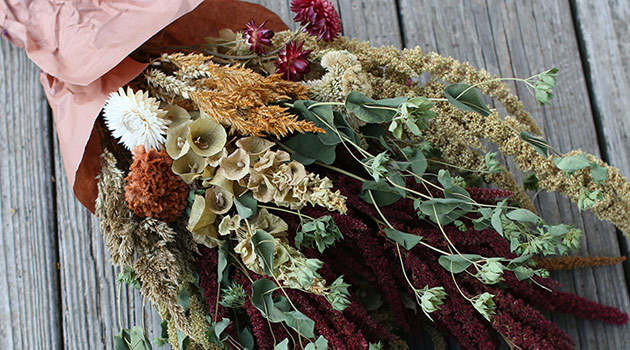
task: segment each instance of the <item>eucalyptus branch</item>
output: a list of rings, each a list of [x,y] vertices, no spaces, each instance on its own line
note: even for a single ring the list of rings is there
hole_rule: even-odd
[[[446,166],[452,168],[460,170],[465,171],[476,173],[491,174],[492,172],[485,170],[477,170],[460,167],[456,165],[431,159],[427,159],[428,162],[430,162]]]
[[[293,210],[276,207],[264,205],[259,204],[258,207],[261,208],[283,212],[295,215],[301,218],[304,217],[311,220],[315,221],[317,219],[297,211],[293,211]]]
[[[457,100],[467,92],[476,87],[487,84],[492,82],[505,81],[513,81],[522,82],[526,84],[526,86],[528,86],[532,88],[536,88],[535,87],[530,81],[532,79],[537,77],[539,75],[535,75],[533,76],[525,79],[519,78],[497,78],[480,82],[472,85],[470,86],[459,94],[456,98]]]

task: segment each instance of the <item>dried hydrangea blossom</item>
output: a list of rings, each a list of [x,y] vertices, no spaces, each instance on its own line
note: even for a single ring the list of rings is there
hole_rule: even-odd
[[[160,149],[165,140],[165,133],[172,120],[166,119],[167,111],[160,109],[160,104],[154,97],[149,97],[148,92],[138,90],[135,94],[131,88],[127,86],[127,92],[121,88],[116,92],[111,93],[104,107],[104,113],[105,123],[111,132],[114,138],[120,138],[120,141],[127,149],[132,150],[137,146],[142,145],[149,149]]]
[[[172,160],[165,151],[158,151],[152,148],[145,152],[145,147],[141,145],[133,149],[134,160],[130,168],[130,172],[126,178],[125,197],[131,210],[140,217],[150,217],[162,220],[168,223],[172,222],[181,215],[186,206],[185,199],[190,189],[182,179],[171,171]]]

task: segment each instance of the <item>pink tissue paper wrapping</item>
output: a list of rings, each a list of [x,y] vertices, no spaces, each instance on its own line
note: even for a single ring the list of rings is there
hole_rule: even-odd
[[[287,27],[276,15],[259,5],[233,0],[0,0],[0,25],[4,36],[17,46],[24,48],[30,59],[42,69],[40,80],[52,109],[67,177],[78,199],[93,213],[97,192],[95,177],[100,171],[101,140],[93,125],[109,94],[133,79],[145,69],[146,63],[138,62],[127,56],[143,44],[154,48],[163,45],[191,45],[204,43],[204,37],[217,35],[219,30],[225,28],[236,30],[242,29],[248,19],[253,18],[257,21],[269,20],[269,27],[275,30],[283,30]]]

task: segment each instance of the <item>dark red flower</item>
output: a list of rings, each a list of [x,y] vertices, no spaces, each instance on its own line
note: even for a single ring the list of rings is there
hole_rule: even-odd
[[[275,35],[273,31],[269,29],[265,29],[264,27],[268,21],[265,21],[257,27],[254,21],[255,20],[251,19],[247,22],[246,27],[243,31],[243,37],[248,44],[250,45],[249,49],[259,55],[265,54],[265,48],[262,46],[272,46],[271,38]]]
[[[294,42],[289,42],[284,49],[279,52],[278,57],[275,63],[277,73],[282,73],[285,80],[297,81],[303,78],[304,74],[310,71],[310,63],[306,58],[312,50],[302,50],[304,42],[297,44]]]
[[[339,15],[331,2],[327,0],[292,0],[291,5],[291,9],[295,14],[294,21],[299,22],[302,26],[306,26],[306,31],[312,36],[317,36],[317,40],[331,41],[341,33],[341,23]]]

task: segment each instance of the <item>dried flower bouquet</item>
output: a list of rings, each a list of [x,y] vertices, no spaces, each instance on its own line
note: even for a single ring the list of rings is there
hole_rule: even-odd
[[[614,263],[620,259],[550,260],[549,256],[564,255],[578,248],[582,231],[565,223],[545,223],[538,215],[525,189],[542,189],[563,193],[578,205],[630,234],[630,184],[617,170],[591,155],[576,151],[562,155],[546,142],[535,122],[499,78],[450,58],[415,49],[378,48],[339,36],[342,27],[336,10],[328,0],[293,0],[291,8],[301,26],[297,31],[273,33],[264,23],[247,22],[241,32],[226,30],[203,46],[139,49],[152,60],[142,75],[110,96],[103,110],[100,131],[106,134],[96,211],[114,264],[120,267],[119,281],[133,285],[153,302],[163,319],[163,334],[151,342],[140,327],[124,328],[115,338],[116,349],[146,349],[169,342],[174,349],[408,349],[417,337],[429,335],[436,349],[445,347],[444,335],[452,337],[465,349],[496,349],[502,341],[517,349],[571,349],[574,341],[541,314],[540,310],[555,310],[614,324],[626,323],[629,317],[618,310],[559,291],[546,269]],[[557,70],[552,69],[518,81],[526,85],[542,105],[551,102]],[[499,160],[498,153],[488,152],[484,140],[496,145],[503,156],[510,157],[528,176],[523,187]],[[503,117],[482,102],[481,93],[503,105],[510,116]]]

